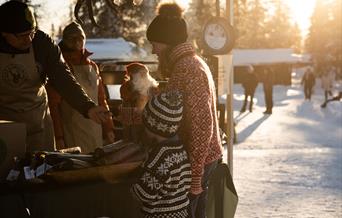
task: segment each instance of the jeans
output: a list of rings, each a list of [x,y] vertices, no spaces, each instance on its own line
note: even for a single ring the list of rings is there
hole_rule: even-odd
[[[189,210],[189,214],[191,218],[205,218],[206,216],[206,206],[208,190],[209,180],[211,174],[216,167],[218,162],[219,161],[214,161],[204,167],[204,173],[202,177],[202,187],[203,191],[201,194],[197,195],[189,194],[190,205]]]

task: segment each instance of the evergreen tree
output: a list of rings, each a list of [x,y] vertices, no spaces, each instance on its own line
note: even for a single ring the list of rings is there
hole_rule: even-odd
[[[311,54],[318,73],[322,73],[327,65],[336,65],[336,67],[341,67],[341,45],[342,38],[341,31],[341,1],[339,0],[329,1],[317,0],[313,14],[311,18],[311,26],[309,31],[309,35],[306,41],[306,47],[307,51]]]
[[[192,0],[189,5],[189,8],[185,14],[185,18],[187,22],[188,31],[189,37],[189,41],[191,42],[198,47],[200,46],[202,29],[205,23],[210,17],[215,16],[215,0],[210,0],[205,2],[196,0]]]
[[[261,0],[247,0],[246,2],[242,1],[241,2],[242,9],[239,12],[239,17],[236,18],[237,22],[234,27],[237,29],[237,38],[235,47],[240,48],[264,48],[267,44],[265,24],[266,16],[266,10],[262,4]]]
[[[290,12],[287,6],[282,2],[278,0],[275,0],[273,3],[275,7],[275,13],[271,16],[267,22],[265,22],[267,44],[266,47],[269,48],[292,48],[299,53],[301,44],[301,37],[299,27],[295,24],[291,24],[289,16]]]
[[[262,0],[234,0],[234,27],[236,30],[236,34],[237,38],[235,48],[294,48],[295,51],[299,52],[301,47],[301,37],[299,27],[295,24],[291,24],[289,14],[289,10],[281,0],[272,0],[268,1]],[[275,9],[272,15],[270,11],[270,7]]]
[[[88,38],[114,38],[123,37],[126,41],[131,41],[141,46],[147,41],[145,36],[147,25],[155,15],[154,11],[157,4],[160,0],[155,0],[153,1],[144,1],[141,5],[137,6],[133,6],[128,4],[122,4],[117,11],[112,10],[106,3],[105,1],[100,1],[96,2],[93,6],[94,15],[97,22],[100,27],[94,26],[89,19],[88,12],[85,7],[82,7],[80,11],[80,17],[83,22],[82,26]]]

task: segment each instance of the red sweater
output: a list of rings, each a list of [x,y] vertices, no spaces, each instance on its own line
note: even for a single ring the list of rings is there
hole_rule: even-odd
[[[169,66],[172,66],[170,79],[166,88],[168,90],[179,90],[183,95],[184,110],[183,119],[180,131],[180,136],[186,146],[189,153],[191,164],[192,174],[191,193],[198,194],[202,192],[201,183],[201,178],[204,172],[204,166],[222,157],[222,149],[217,118],[215,86],[212,75],[208,66],[200,57],[196,55],[193,48],[190,44],[185,43],[176,46],[171,52],[169,58]]]

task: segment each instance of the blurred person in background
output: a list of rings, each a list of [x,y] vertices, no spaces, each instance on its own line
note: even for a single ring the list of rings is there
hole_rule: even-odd
[[[248,100],[248,97],[250,97],[249,110],[251,113],[253,109],[253,100],[255,91],[258,84],[258,81],[256,76],[254,72],[254,68],[250,65],[249,67],[248,65],[247,73],[246,73],[244,78],[243,79],[242,85],[244,89],[244,94],[245,96],[243,105],[240,111],[242,113],[246,111],[247,104]]]
[[[312,91],[315,84],[315,76],[311,67],[308,67],[305,72],[302,78],[301,83],[303,85],[304,91],[305,99],[311,100]]]
[[[85,117],[90,119],[98,123],[104,122],[110,118],[107,108],[101,106],[97,106],[87,95],[72,74],[63,59],[59,48],[49,36],[38,29],[33,11],[27,4],[16,1],[8,1],[0,6],[0,112],[0,120],[7,120],[25,123],[27,131],[27,151],[33,151],[42,150],[51,151],[55,150],[53,126],[48,105],[45,84],[47,80],[58,92],[74,108]]]
[[[105,122],[100,124],[85,118],[76,110],[72,108],[68,102],[57,93],[53,87],[48,84],[47,88],[49,99],[49,105],[54,126],[55,136],[58,148],[65,148],[77,146],[81,147],[82,153],[88,153],[94,151],[95,148],[114,142],[114,127],[112,119],[109,119]],[[98,67],[95,62],[89,59],[89,56],[92,55],[85,47],[86,36],[81,26],[77,22],[72,22],[63,29],[63,38],[59,44],[64,58],[71,70],[78,83],[80,84],[88,96],[97,104],[109,110],[106,98],[104,86],[101,79]]]
[[[273,92],[274,76],[274,72],[269,68],[265,68],[263,74],[263,85],[265,101],[266,110],[262,113],[267,114],[272,114],[273,104]]]
[[[324,92],[324,102],[326,102],[327,101],[329,96],[332,96],[332,91],[335,74],[333,68],[334,67],[328,66],[330,67],[326,67],[321,77],[321,86]]]

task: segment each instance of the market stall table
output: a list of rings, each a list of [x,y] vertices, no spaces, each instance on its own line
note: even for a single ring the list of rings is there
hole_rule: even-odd
[[[129,177],[126,177],[119,180],[104,180],[75,182],[68,184],[64,184],[53,182],[29,182],[13,184],[0,184],[0,218],[23,218],[27,217],[42,218],[94,218],[98,217],[123,218],[137,218],[141,217],[138,203],[133,197],[130,191],[130,187],[137,177],[133,172]],[[28,214],[26,208],[29,210],[30,216]]]

